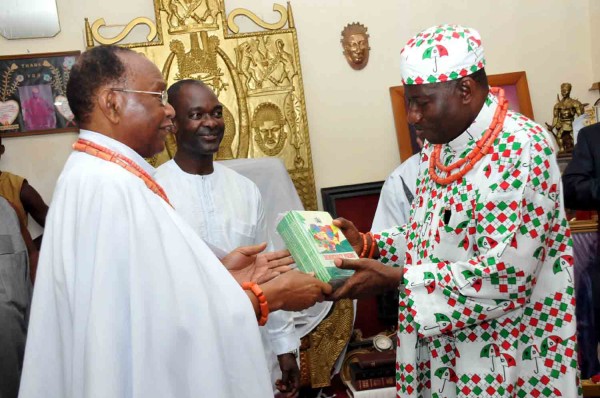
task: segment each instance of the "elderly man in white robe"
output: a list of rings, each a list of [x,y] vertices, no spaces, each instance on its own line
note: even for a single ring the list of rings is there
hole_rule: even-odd
[[[257,186],[252,181],[233,170],[212,160],[218,151],[224,132],[223,106],[210,88],[200,81],[189,79],[176,82],[168,90],[169,102],[175,109],[176,115],[173,121],[178,150],[174,158],[157,169],[156,180],[164,189],[175,209],[192,227],[204,241],[228,253],[240,246],[267,243],[267,250],[273,250],[273,245],[267,227],[261,194]],[[300,383],[300,372],[296,359],[296,354],[300,344],[299,338],[296,334],[292,314],[286,311],[279,311],[271,315],[266,325],[261,330],[267,363],[271,374],[271,381],[291,397],[295,396]]]
[[[220,261],[171,206],[163,190],[152,177],[154,170],[144,159],[161,151],[174,114],[173,108],[167,103],[166,84],[158,68],[143,56],[123,48],[109,46],[94,48],[82,54],[73,68],[67,90],[68,100],[82,130],[57,184],[48,217],[34,296],[19,397],[72,398],[103,397],[268,397],[272,394],[257,323],[265,323],[269,313],[280,309],[295,310],[311,306],[332,290],[329,286],[308,275],[290,271],[265,283],[258,279],[260,271],[271,263],[285,264],[285,260],[257,254],[265,245],[238,249]]]

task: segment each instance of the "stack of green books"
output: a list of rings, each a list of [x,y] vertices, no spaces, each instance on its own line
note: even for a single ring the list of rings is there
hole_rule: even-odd
[[[333,260],[337,258],[355,259],[359,258],[339,228],[332,224],[332,218],[329,213],[317,211],[289,211],[278,224],[277,231],[282,238],[295,261],[300,271],[307,273],[313,272],[318,279],[336,286],[353,274],[354,270],[344,270],[336,267]]]

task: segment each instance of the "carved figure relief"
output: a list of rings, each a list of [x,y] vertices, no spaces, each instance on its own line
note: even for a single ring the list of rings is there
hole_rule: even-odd
[[[234,159],[233,151],[232,150],[232,146],[236,133],[236,129],[235,120],[232,114],[227,107],[223,106],[223,117],[225,125],[225,129],[223,137],[218,151],[216,155],[216,160],[225,160]]]
[[[219,0],[162,0],[162,10],[168,14],[166,19],[169,27],[169,33],[187,32],[191,29],[199,29],[214,30],[218,29],[217,18],[221,10]]]
[[[304,144],[301,133],[296,126],[301,125],[302,109],[302,105],[297,96],[290,92],[286,98],[284,103],[285,115],[288,125],[291,126],[292,132],[290,144],[294,149],[295,153],[294,160],[294,164],[296,168],[300,169],[304,167],[305,161],[302,156],[301,149]]]
[[[236,55],[237,67],[241,72],[249,95],[265,91],[271,91],[291,88],[293,84],[293,79],[297,74],[292,55],[286,51],[283,39],[277,39],[273,42],[271,37],[263,36],[262,40],[258,38],[249,40],[242,43],[236,48]]]
[[[253,116],[253,120],[252,124],[254,133],[254,139],[261,151],[269,156],[275,156],[280,153],[287,138],[287,134],[284,130],[285,124],[285,120],[281,111],[277,106],[271,103],[261,103],[256,109]]]
[[[145,17],[138,17],[124,26],[122,32],[113,37],[104,37],[100,31],[107,26],[101,17],[90,24],[86,19],[86,42],[89,47],[99,44],[119,44],[143,53],[162,69],[163,76],[169,85],[181,79],[199,79],[212,88],[224,106],[225,134],[216,158],[220,160],[249,157],[276,156],[282,159],[296,187],[306,209],[317,209],[317,203],[301,73],[297,38],[291,6],[273,5],[273,11],[279,14],[279,20],[272,23],[265,22],[252,12],[241,8],[233,10],[226,16],[223,0],[154,0],[155,22]],[[176,151],[176,141],[173,136],[167,138],[165,151],[151,159],[151,164],[158,165],[173,157]],[[235,18],[247,18],[260,27],[260,31],[240,34]],[[150,28],[146,43],[126,42],[131,32],[141,27]]]
[[[341,34],[342,36],[341,43],[343,48],[343,52],[349,65],[356,70],[361,70],[367,65],[369,58],[369,53],[370,49],[369,44],[369,34],[367,33],[367,29],[364,25],[357,23],[353,23],[347,25],[343,30]]]

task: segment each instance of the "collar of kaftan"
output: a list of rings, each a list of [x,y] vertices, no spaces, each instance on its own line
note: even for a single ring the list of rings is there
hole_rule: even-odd
[[[151,176],[154,176],[156,169],[151,165],[141,156],[131,148],[121,142],[116,140],[101,133],[83,129],[81,128],[79,138],[93,142],[108,149],[115,151],[133,161]]]
[[[493,95],[489,93],[480,112],[469,128],[464,132],[452,141],[445,145],[449,146],[454,152],[459,153],[472,143],[470,141],[478,141],[483,135],[489,126],[492,120],[498,104],[497,98]]]
[[[191,181],[194,181],[199,179],[204,180],[209,180],[211,181],[217,179],[222,173],[221,165],[216,162],[213,162],[213,172],[209,174],[202,175],[198,174],[192,174],[185,171],[178,165],[174,158],[167,162],[171,168],[178,174]]]

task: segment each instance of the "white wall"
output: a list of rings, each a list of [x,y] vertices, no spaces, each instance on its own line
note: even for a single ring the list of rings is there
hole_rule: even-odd
[[[600,37],[600,0],[456,0],[452,1],[432,0],[382,0],[376,1],[354,0],[293,0],[292,4],[299,41],[317,189],[320,202],[320,188],[325,187],[382,180],[400,161],[398,153],[388,88],[399,83],[399,52],[403,44],[418,31],[435,24],[458,22],[480,30],[487,55],[488,73],[501,73],[522,70],[527,72],[536,121],[542,123],[551,121],[551,114],[561,82],[571,82],[573,86],[572,96],[584,102],[594,102],[598,95],[588,90],[593,81],[600,80],[600,47],[597,41]],[[137,16],[153,16],[152,0],[104,1],[58,0],[58,8],[62,31],[55,38],[8,41],[0,38],[0,55],[84,49],[84,17],[94,20],[103,16],[107,23],[125,23]],[[56,179],[75,139],[75,133],[3,139],[7,152],[0,162],[0,169],[26,176],[49,202]],[[346,64],[339,41],[341,31],[346,24],[357,21],[367,26],[370,34],[371,55],[368,66],[362,71],[354,71]],[[237,7],[248,8],[267,20],[273,21],[277,15],[272,12],[273,0],[225,0],[228,12]]]
[[[592,76],[595,82],[600,81],[600,1],[596,0],[590,0],[590,16],[591,38],[590,45],[592,57],[592,63],[593,69]]]

